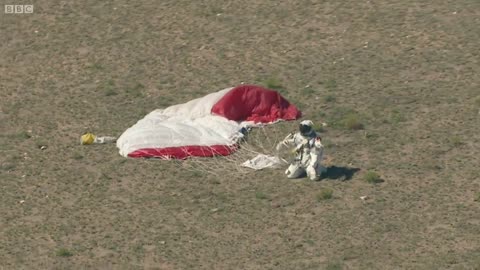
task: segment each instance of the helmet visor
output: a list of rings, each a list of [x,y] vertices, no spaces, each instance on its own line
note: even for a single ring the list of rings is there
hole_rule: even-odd
[[[312,128],[311,126],[305,125],[300,124],[299,129],[300,133],[303,135],[307,135],[311,132]]]

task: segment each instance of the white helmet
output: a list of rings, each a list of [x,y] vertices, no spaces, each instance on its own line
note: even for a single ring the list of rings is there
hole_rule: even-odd
[[[310,120],[304,120],[300,122],[300,125],[303,125],[313,127],[313,122]]]
[[[310,135],[313,130],[313,122],[310,120],[302,120],[304,121],[300,122],[299,129],[300,133],[304,136]]]

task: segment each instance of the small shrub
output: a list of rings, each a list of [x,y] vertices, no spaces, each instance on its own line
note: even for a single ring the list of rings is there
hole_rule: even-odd
[[[262,200],[268,199],[268,196],[264,193],[260,191],[257,191],[255,194],[256,198]]]
[[[203,176],[203,173],[200,171],[194,170],[196,171],[194,171],[191,173],[191,177],[198,178]]]
[[[262,83],[268,88],[274,90],[278,90],[283,89],[283,87],[281,83],[280,83],[278,79],[272,77],[267,79]]]
[[[57,250],[56,255],[60,257],[68,257],[73,256],[73,253],[70,251],[64,248],[60,248],[62,249]]]
[[[83,156],[82,155],[78,153],[74,153],[72,157],[73,159],[78,160],[83,159]]]
[[[314,125],[313,127],[316,132],[325,132],[325,129],[323,125],[319,124],[318,125]]]
[[[110,180],[113,178],[111,177],[105,173],[102,173],[100,177],[100,179],[106,180]]]
[[[326,120],[332,128],[353,129],[351,130],[359,129],[363,129],[364,125],[360,120],[361,118],[359,113],[353,109],[348,107],[339,106],[333,108],[333,112],[329,113],[330,117]]]
[[[175,99],[169,96],[163,96],[154,102],[157,102],[155,103],[162,107],[166,107],[172,105],[173,102],[174,104]]]
[[[120,165],[127,163],[128,159],[122,159],[117,163]]]
[[[480,202],[480,192],[477,192],[475,195],[474,201],[479,202]]]
[[[27,133],[29,132],[23,131],[19,133],[18,136],[21,139],[25,139],[23,140],[30,139],[32,137],[31,134]]]
[[[400,112],[396,110],[394,110],[391,115],[391,122],[395,124],[397,124],[401,122],[405,122],[407,120],[405,116]]]
[[[370,140],[374,140],[378,138],[379,136],[378,134],[367,132],[365,132],[365,138]]]
[[[343,268],[341,264],[339,263],[329,263],[326,267],[325,269],[328,270],[342,270]]]
[[[351,130],[359,130],[364,128],[364,126],[359,119],[359,116],[356,114],[352,113],[345,116],[345,117],[341,122],[344,127]]]
[[[322,144],[325,148],[329,148],[337,146],[333,143],[333,142],[328,139],[322,138]]]
[[[310,87],[306,87],[302,89],[302,93],[303,95],[310,96],[315,93],[315,90]]]
[[[337,87],[337,83],[336,80],[332,79],[330,79],[325,82],[325,87],[330,90],[335,89]]]
[[[89,68],[93,70],[99,71],[104,69],[104,68],[101,64],[97,63],[95,63],[91,65],[87,68]]]
[[[117,95],[117,92],[115,90],[111,89],[107,89],[105,93],[105,96],[112,96]]]
[[[17,162],[23,159],[23,157],[21,155],[16,154],[9,156],[7,159],[7,161],[13,162]]]
[[[332,95],[327,95],[324,99],[325,102],[332,102],[336,101],[336,97]]]
[[[137,83],[135,86],[128,88],[127,87],[126,93],[134,97],[143,97],[143,91],[145,87],[141,83]]]
[[[364,178],[367,183],[369,183],[374,184],[383,182],[383,181],[380,176],[376,172],[372,171],[368,171],[365,175]]]
[[[210,7],[210,14],[208,15],[213,16],[218,16],[218,14],[222,14],[223,12],[222,8],[218,7]]]
[[[475,101],[476,106],[479,107],[480,107],[480,97],[477,97]]]
[[[464,143],[460,137],[456,136],[455,136],[450,139],[450,141],[451,145],[455,147],[458,147],[464,144]]]
[[[3,163],[5,164],[1,164],[0,167],[3,171],[10,171],[15,169],[17,167],[14,164],[10,163]]]
[[[333,198],[333,190],[325,188],[326,189],[323,189],[318,193],[316,197],[317,201],[319,201],[328,200]]]

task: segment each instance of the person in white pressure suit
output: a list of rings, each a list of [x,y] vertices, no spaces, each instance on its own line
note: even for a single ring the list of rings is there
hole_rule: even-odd
[[[323,152],[324,148],[322,144],[321,137],[317,134],[313,128],[313,122],[310,120],[305,120],[300,123],[298,132],[289,134],[285,139],[276,146],[277,151],[281,150],[283,147],[294,146],[293,152],[295,153],[295,159],[289,166],[285,173],[288,178],[298,178],[306,173],[309,178],[314,181],[320,180],[321,173],[327,171],[321,164],[323,157]]]

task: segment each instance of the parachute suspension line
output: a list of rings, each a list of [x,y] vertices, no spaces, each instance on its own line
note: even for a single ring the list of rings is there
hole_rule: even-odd
[[[258,128],[262,131],[256,134],[252,134],[251,140],[247,140],[244,142],[243,149],[257,155],[262,154],[270,155],[274,155],[274,150],[276,146],[278,139],[278,132],[276,126],[269,126],[269,133],[264,125]]]
[[[221,155],[217,149],[211,148],[209,154],[215,155],[211,158],[197,158],[195,157],[187,159],[188,166],[185,166],[186,169],[203,173],[203,174],[212,175],[216,177],[225,178],[225,177],[234,178],[242,177],[247,174],[253,171],[249,168],[242,166],[244,162],[262,154],[267,155],[276,155],[275,150],[276,144],[282,139],[279,138],[280,130],[274,125],[267,126],[260,126],[251,130],[245,137],[240,139],[235,145],[225,146],[229,150],[233,150],[230,155]]]
[[[272,144],[271,139],[270,141],[270,136],[268,136],[265,130],[265,128],[266,127],[262,126],[260,128],[267,141],[267,144],[271,146]],[[269,152],[272,151],[273,148],[270,149],[265,152]]]
[[[209,158],[199,157],[190,157],[183,161],[182,166],[185,170],[221,178],[240,178],[247,174],[251,173],[252,169],[242,166],[243,163],[260,154],[276,156],[275,146],[283,139],[279,135],[285,133],[285,128],[281,128],[275,125],[261,125],[249,131],[244,138],[239,139],[237,143],[229,146],[224,146],[230,154],[225,156],[219,148],[210,148],[201,150],[205,156],[214,156]]]
[[[238,172],[243,173],[245,170],[239,166],[238,159],[238,158],[235,154],[235,152],[234,152],[230,155],[225,156],[221,159],[224,159],[230,163],[234,165],[233,169]],[[237,150],[238,152],[238,147],[235,147]],[[221,164],[224,166],[227,164]],[[232,150],[233,150],[231,146],[230,148]],[[227,171],[232,171],[231,169]]]
[[[215,155],[211,158],[196,158],[194,157],[186,159],[184,168],[191,171],[197,172],[201,172],[205,174],[210,174],[218,177],[227,175],[232,174],[231,176],[239,175],[237,173],[246,173],[247,171],[239,166],[236,165],[240,163],[234,157],[230,156],[224,156],[221,158],[218,157],[223,155],[214,148],[210,148],[210,150],[207,154],[206,150],[202,149],[202,154]],[[229,150],[236,149],[239,147],[231,146],[226,146],[224,147]],[[233,167],[228,164],[236,164]]]
[[[192,172],[200,172],[203,174],[211,174],[218,177],[219,176],[217,172],[210,169],[210,165],[209,167],[207,163],[201,162],[195,158],[187,158],[187,160],[183,161],[182,164],[184,168],[185,169]]]

